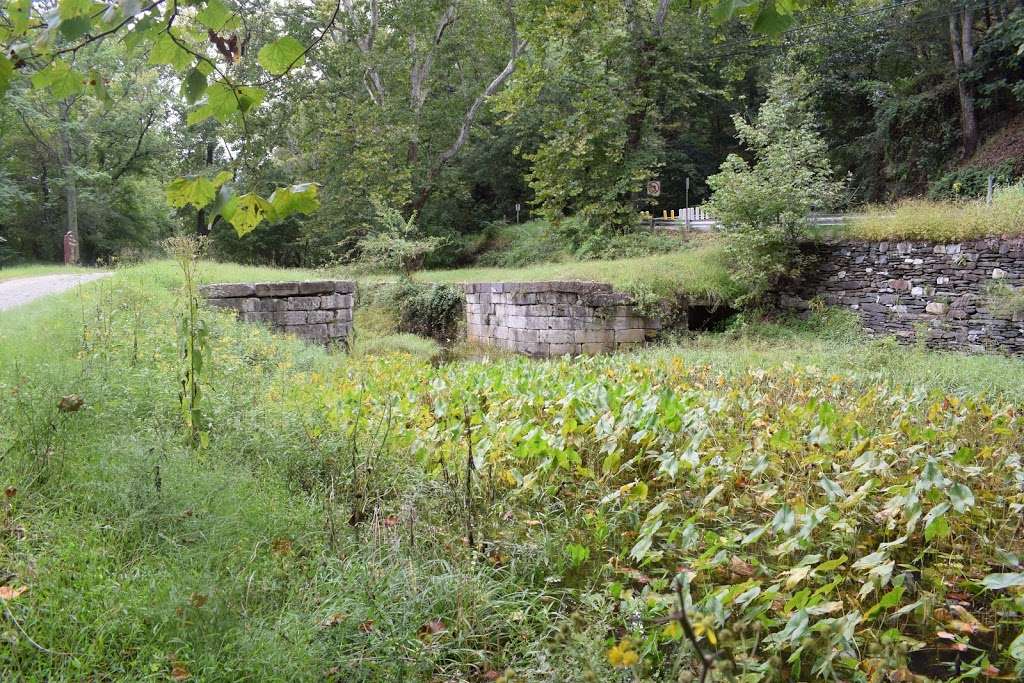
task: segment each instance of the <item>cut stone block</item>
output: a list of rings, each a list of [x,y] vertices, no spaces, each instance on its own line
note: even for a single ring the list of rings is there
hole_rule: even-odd
[[[254,285],[255,295],[259,297],[284,297],[297,295],[299,292],[299,287],[297,282],[285,282],[281,283],[259,283]]]
[[[300,310],[304,311],[315,310],[321,308],[321,297],[317,296],[311,296],[307,297],[299,296],[288,298],[288,309],[294,311]]]
[[[226,298],[249,297],[255,294],[255,288],[252,284],[230,283],[228,284],[214,284],[199,287],[199,294],[205,298]]]

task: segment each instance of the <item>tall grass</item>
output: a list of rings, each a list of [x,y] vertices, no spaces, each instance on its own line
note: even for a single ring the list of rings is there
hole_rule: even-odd
[[[895,239],[929,241],[946,243],[995,236],[1024,236],[1024,185],[1015,185],[999,189],[995,192],[992,204],[988,204],[983,200],[955,201],[907,200],[893,206],[877,206],[869,208],[866,216],[856,219],[840,233],[845,236],[869,240],[890,240]]]
[[[687,250],[668,254],[621,259],[548,263],[516,268],[469,268],[450,270],[427,271],[417,276],[428,281],[454,283],[481,282],[520,282],[566,280],[596,281],[610,284],[621,289],[630,289],[643,284],[665,294],[690,295],[701,298],[724,300],[730,298],[736,289],[730,279],[721,244],[713,240]]]

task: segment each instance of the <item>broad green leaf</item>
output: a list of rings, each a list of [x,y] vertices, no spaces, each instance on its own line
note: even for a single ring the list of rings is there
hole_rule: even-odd
[[[227,182],[233,179],[234,176],[232,172],[226,170],[218,173],[211,181],[214,187],[219,189]]]
[[[78,17],[89,15],[93,9],[93,0],[60,0],[58,7],[59,9],[59,18],[64,21]]]
[[[927,542],[937,538],[940,539],[946,538],[950,532],[949,524],[945,516],[939,516],[926,525],[924,534]]]
[[[224,209],[230,212],[230,217],[226,219],[235,229],[238,236],[242,237],[251,232],[263,221],[273,216],[273,206],[265,199],[253,193],[249,193],[238,197],[231,201]]]
[[[239,27],[240,23],[240,19],[237,15],[224,5],[221,0],[208,0],[205,8],[197,14],[196,19],[200,23],[216,32],[233,30]]]
[[[192,64],[193,56],[176,43],[168,32],[164,32],[155,41],[150,52],[149,63],[153,65],[170,65],[177,71],[183,71]]]
[[[31,0],[13,0],[7,4],[7,9],[10,19],[14,36],[20,36],[24,34],[28,28],[30,19],[31,7]]]
[[[1024,586],[1024,573],[994,573],[986,576],[982,581],[982,585],[991,590],[1003,590],[1007,588]]]
[[[89,32],[92,26],[92,21],[90,17],[86,16],[79,16],[68,19],[62,20],[59,26],[59,30],[62,36],[68,40],[74,40]]]
[[[793,14],[783,14],[779,12],[775,2],[767,2],[762,7],[754,23],[753,29],[757,32],[773,35],[779,34],[785,31],[792,26],[794,19]]]
[[[1024,632],[1023,632],[1015,638],[1010,644],[1007,651],[1012,658],[1021,663],[1024,664]]]
[[[56,99],[63,99],[81,93],[84,89],[84,76],[71,68],[69,64],[61,60],[56,60],[42,70],[33,75],[32,80],[33,87],[42,90],[49,90]]]
[[[212,228],[218,216],[225,220],[229,220],[230,214],[226,215],[225,210],[228,205],[234,198],[230,186],[225,184],[221,186],[217,193],[216,201],[208,208],[207,224],[209,228]],[[223,172],[214,179],[214,183],[219,179]]]
[[[174,208],[181,208],[187,205],[191,205],[199,209],[204,207],[214,200],[216,193],[216,189],[210,180],[202,176],[191,178],[177,178],[167,186],[166,191],[168,201]]]
[[[719,0],[713,9],[711,14],[712,20],[716,23],[720,24],[725,22],[732,18],[736,10],[736,3],[732,0]]]
[[[966,486],[958,482],[950,488],[948,493],[953,506],[956,511],[962,513],[974,505],[975,500],[972,491]]]
[[[182,82],[181,93],[189,104],[194,104],[206,93],[207,87],[207,77],[197,68],[193,68]]]
[[[777,643],[796,642],[808,632],[809,628],[809,616],[805,609],[801,609],[794,613],[782,630],[769,636],[769,640]]]
[[[305,47],[297,40],[290,36],[286,36],[261,48],[258,54],[258,63],[272,75],[282,75],[287,72],[289,68],[301,66],[304,61],[304,55]]]
[[[897,586],[888,592],[873,606],[865,613],[865,618],[870,618],[876,615],[877,613],[897,606],[902,598],[905,590],[904,586]]]
[[[156,38],[156,34],[162,30],[162,25],[156,25],[155,15],[151,14],[145,16],[138,20],[134,27],[124,36],[123,43],[129,51],[133,51],[147,40]]]
[[[815,570],[817,572],[823,573],[831,571],[840,567],[848,561],[848,557],[845,554],[838,558],[826,561],[820,564]]]
[[[243,114],[247,113],[252,109],[259,106],[265,98],[267,93],[264,89],[253,87],[243,86],[238,89],[238,99],[237,101],[239,109]]]
[[[297,213],[309,215],[317,211],[321,205],[318,194],[320,188],[314,183],[305,183],[276,189],[269,199],[279,220]]]
[[[186,120],[186,124],[189,126],[193,126],[203,122],[210,118],[213,114],[213,109],[208,105],[204,105],[188,113]]]
[[[203,121],[212,116],[222,123],[227,121],[230,116],[238,110],[238,100],[231,88],[222,83],[214,83],[208,86],[206,104],[189,114],[187,118],[187,125],[194,125]]]

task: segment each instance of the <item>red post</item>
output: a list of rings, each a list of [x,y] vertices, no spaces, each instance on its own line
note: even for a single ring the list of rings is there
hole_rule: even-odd
[[[79,259],[78,250],[78,244],[73,235],[69,230],[65,235],[63,240],[64,258],[64,265],[73,265],[77,264]]]

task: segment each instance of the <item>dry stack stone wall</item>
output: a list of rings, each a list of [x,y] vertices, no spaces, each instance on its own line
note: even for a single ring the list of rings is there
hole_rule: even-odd
[[[534,356],[551,356],[609,352],[632,349],[654,337],[662,327],[660,321],[643,317],[634,309],[632,299],[626,294],[614,292],[611,285],[587,282],[539,282],[535,283],[481,283],[465,285],[467,330],[468,341],[491,345]]]
[[[211,306],[234,310],[242,321],[263,323],[276,330],[294,334],[306,340],[326,344],[332,342],[346,343],[351,333],[355,295],[355,283],[350,281],[317,281],[247,284],[217,284],[201,287],[200,292]]]
[[[1000,239],[994,238],[953,243],[832,241],[808,245],[806,250],[815,257],[812,271],[796,292],[781,296],[783,307],[806,308],[808,299],[821,295],[827,303],[846,307],[858,312],[866,328],[872,332],[893,334],[905,341],[915,341],[921,334],[930,347],[976,351],[990,350],[1018,354],[1024,353],[1024,315],[993,306],[1000,293],[1024,285],[1024,239]]]

